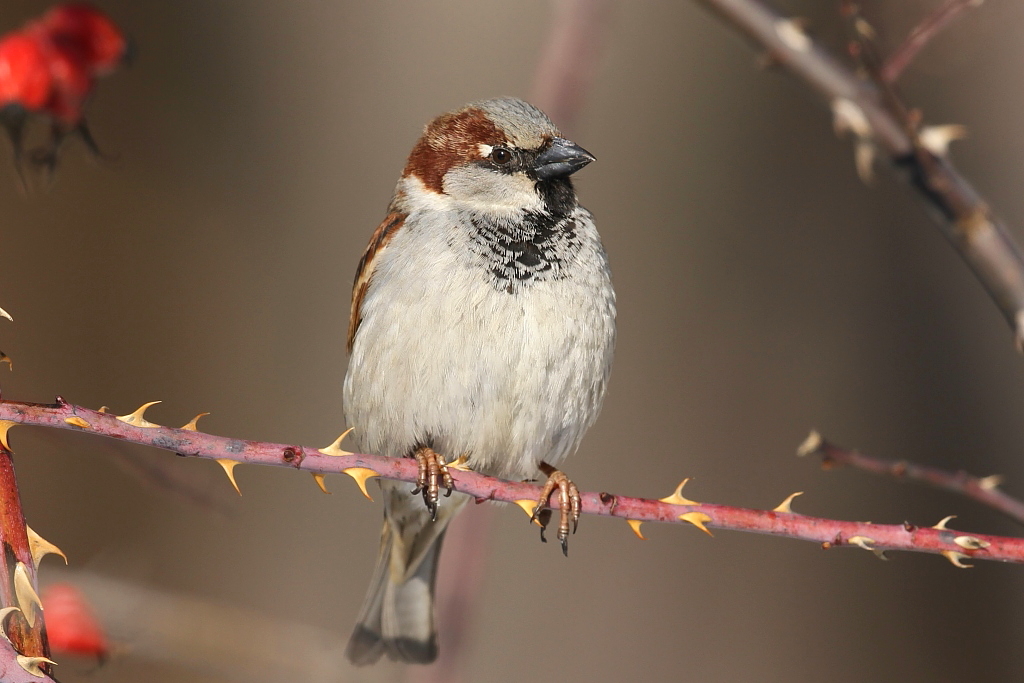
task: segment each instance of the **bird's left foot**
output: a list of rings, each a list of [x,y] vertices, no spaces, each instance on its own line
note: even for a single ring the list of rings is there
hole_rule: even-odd
[[[439,491],[442,486],[446,489],[445,497],[451,496],[454,484],[445,461],[430,447],[423,446],[416,449],[413,454],[418,464],[418,474],[416,487],[412,492],[413,494],[422,493],[424,502],[431,514],[432,520],[436,520],[439,496]]]
[[[551,509],[547,508],[549,496],[558,488],[559,494],[559,504],[560,518],[557,536],[562,548],[563,554],[567,556],[568,546],[568,538],[571,520],[572,533],[576,532],[581,511],[581,498],[577,487],[563,472],[545,462],[541,462],[539,468],[548,478],[537,501],[531,521],[535,520],[541,523],[541,539],[545,542],[544,532],[551,516]]]

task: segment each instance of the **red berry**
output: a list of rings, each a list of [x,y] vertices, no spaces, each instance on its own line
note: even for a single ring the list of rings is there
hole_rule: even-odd
[[[77,587],[69,583],[54,583],[47,587],[41,596],[49,644],[53,651],[76,655],[91,656],[104,660],[109,650],[106,639],[85,598]]]
[[[16,104],[30,111],[38,111],[46,104],[50,96],[53,81],[46,54],[38,41],[20,32],[12,32],[0,39],[0,106]]]
[[[118,27],[103,13],[87,4],[67,4],[56,6],[44,15],[40,22],[55,44],[68,51],[75,53],[81,64],[93,75],[100,75],[110,72],[122,62],[126,54],[128,45],[125,37]]]

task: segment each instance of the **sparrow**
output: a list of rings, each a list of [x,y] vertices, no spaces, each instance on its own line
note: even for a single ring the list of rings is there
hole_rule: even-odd
[[[544,113],[518,98],[498,98],[471,104],[433,119],[413,148],[385,217],[359,262],[353,290],[348,339],[349,362],[344,382],[344,411],[358,452],[414,458],[420,463],[417,485],[383,480],[384,521],[378,562],[346,654],[355,665],[373,664],[384,654],[395,661],[430,663],[438,654],[433,598],[440,548],[448,523],[472,497],[453,491],[447,464],[459,458],[473,471],[511,480],[547,479],[536,509],[543,524],[549,519],[548,496],[559,490],[559,539],[565,552],[570,526],[578,522],[580,499],[576,487],[556,466],[576,449],[601,408],[612,363],[616,308],[608,261],[591,213],[579,205],[570,176],[596,158],[564,137]]]

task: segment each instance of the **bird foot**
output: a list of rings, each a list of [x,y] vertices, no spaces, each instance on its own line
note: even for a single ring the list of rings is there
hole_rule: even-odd
[[[541,526],[541,541],[546,542],[544,533],[552,515],[552,510],[547,507],[550,495],[558,488],[559,494],[558,505],[560,516],[557,537],[561,545],[563,554],[567,556],[568,548],[568,538],[570,531],[570,520],[573,535],[576,531],[581,511],[581,498],[577,487],[564,473],[545,462],[541,462],[540,469],[548,478],[537,501],[531,521],[538,521]]]
[[[442,486],[446,489],[445,497],[451,496],[454,484],[446,463],[435,451],[429,447],[424,446],[416,449],[413,454],[418,464],[418,473],[415,490],[411,491],[414,495],[421,492],[425,505],[431,514],[432,520],[436,520],[439,496],[439,491]]]

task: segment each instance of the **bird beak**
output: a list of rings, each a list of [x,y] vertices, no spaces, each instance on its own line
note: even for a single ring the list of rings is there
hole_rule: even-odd
[[[597,158],[581,147],[563,138],[554,138],[549,146],[536,157],[534,171],[537,178],[543,180],[568,176],[579,170]]]

